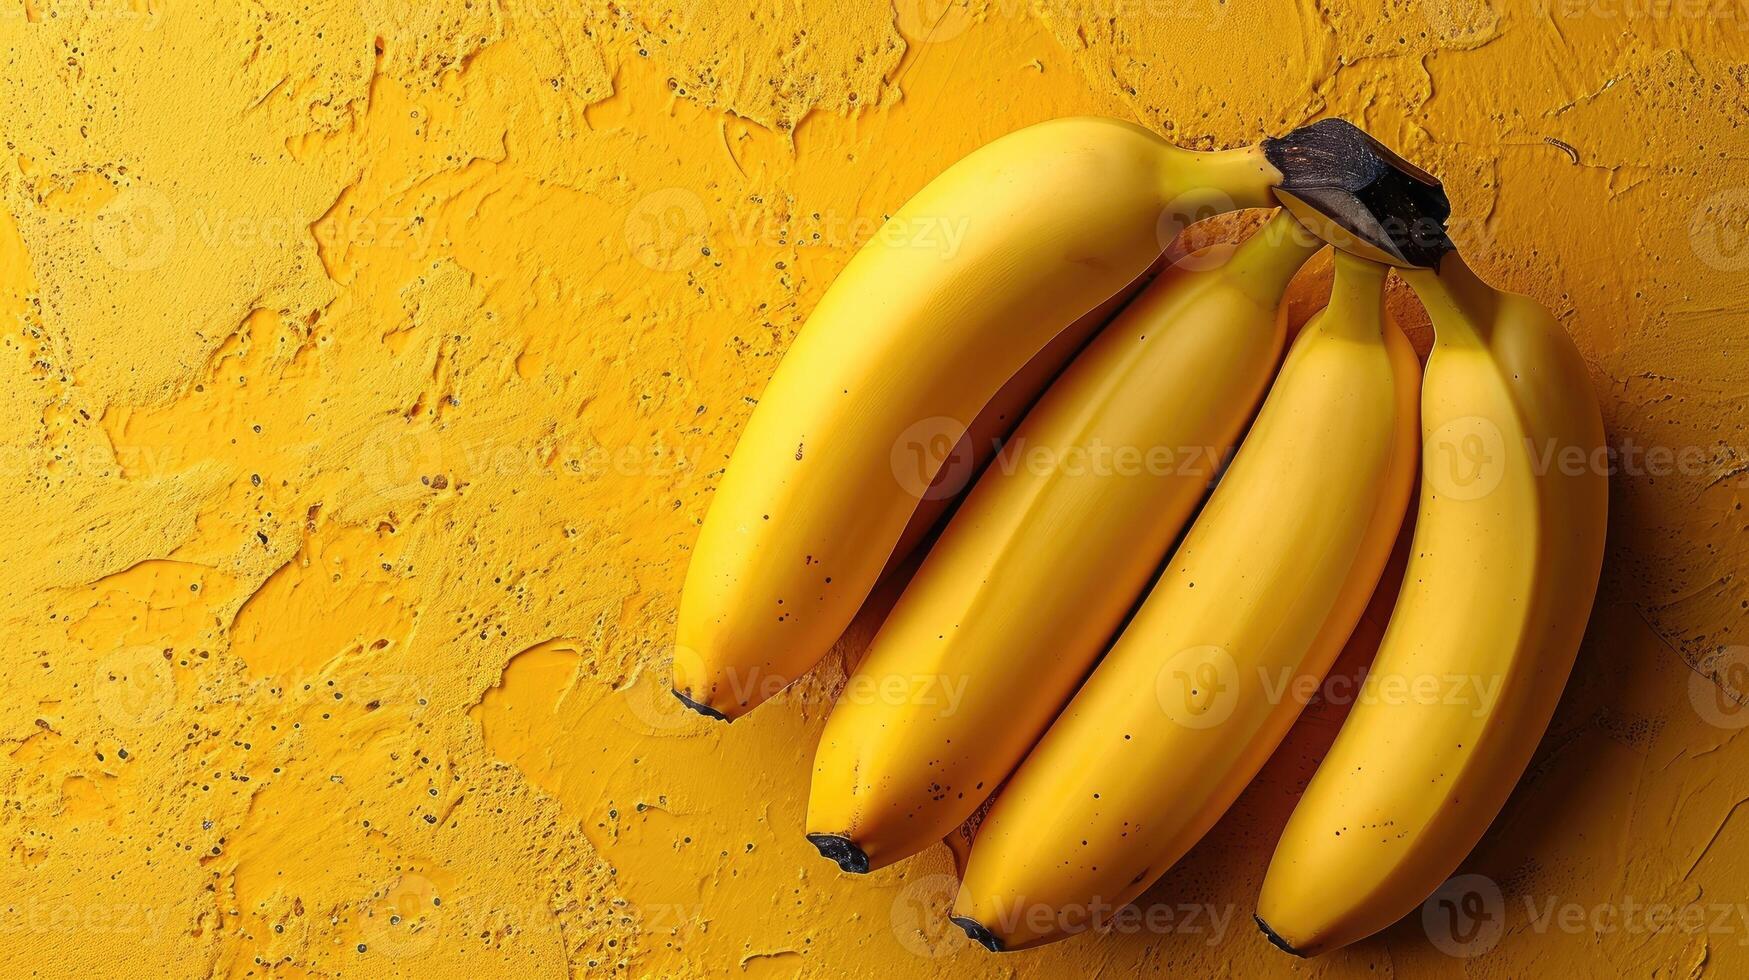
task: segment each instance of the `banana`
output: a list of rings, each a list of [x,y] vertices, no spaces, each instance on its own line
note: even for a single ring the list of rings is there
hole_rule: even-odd
[[[1383,310],[1385,267],[1339,252],[1330,302],[1300,333],[1236,457],[1131,623],[1001,792],[975,837],[953,915],[970,936],[994,951],[1028,948],[1100,925],[1173,865],[1224,812],[1276,747],[1358,622],[1381,574],[1406,511],[1418,457],[1416,405],[1419,366],[1410,344]]]
[[[936,472],[897,542],[880,577],[885,578],[917,549],[953,507],[1047,387],[1101,328],[1111,321],[1143,284],[1140,278],[1064,329],[1002,386],[971,423]]]
[[[1259,924],[1277,946],[1303,956],[1326,952],[1379,931],[1422,903],[1472,850],[1524,770],[1566,683],[1589,613],[1601,567],[1607,508],[1602,421],[1582,359],[1550,314],[1529,297],[1496,291],[1480,280],[1454,251],[1433,271],[1405,273],[1430,314],[1436,339],[1425,373],[1422,409],[1425,462],[1413,547],[1402,590],[1367,682],[1375,695],[1358,700],[1286,826],[1266,874],[1257,911]]]
[[[834,707],[817,751],[807,821],[810,840],[845,871],[867,872],[932,845],[961,824],[1011,771],[1069,698],[1146,587],[1255,411],[1280,360],[1286,326],[1276,312],[1283,292],[1303,262],[1324,244],[1283,211],[1239,247],[1217,245],[1188,256],[1139,295],[1049,389],[956,513],[883,624]]]
[[[1145,129],[1115,120],[1069,117],[1011,133],[968,155],[918,192],[854,258],[820,300],[761,397],[719,484],[692,553],[680,604],[674,660],[674,692],[690,707],[724,721],[744,714],[810,668],[833,644],[870,591],[947,452],[1000,387],[1068,325],[1138,278],[1186,221],[1222,210],[1273,205],[1276,191],[1297,189],[1296,203],[1328,208],[1373,245],[1415,262],[1419,244],[1391,236],[1412,221],[1366,224],[1353,216],[1378,203],[1441,220],[1449,209],[1438,183],[1404,165],[1350,124],[1330,119],[1253,147],[1204,154],[1175,148]]]

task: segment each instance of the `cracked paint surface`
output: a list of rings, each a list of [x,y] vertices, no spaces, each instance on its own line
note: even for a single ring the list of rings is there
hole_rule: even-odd
[[[1738,4],[1276,1],[778,3],[315,0],[297,5],[176,0],[3,0],[0,9],[0,528],[7,537],[0,735],[0,946],[12,971],[43,976],[502,976],[1515,975],[1738,976],[1749,970],[1749,914],[1714,919],[1713,906],[1745,902],[1743,746],[1749,478],[1749,10]],[[1550,304],[1585,353],[1616,451],[1609,564],[1593,625],[1555,724],[1513,801],[1467,867],[1500,885],[1503,935],[1474,960],[1441,953],[1418,918],[1314,965],[1288,962],[1248,925],[1270,844],[1341,712],[1320,704],[1215,833],[1145,898],[1174,924],[991,959],[941,921],[954,881],[947,847],[861,880],[842,877],[800,839],[811,747],[845,667],[878,621],[880,598],[815,673],[731,729],[682,713],[666,694],[667,648],[689,547],[736,434],[808,308],[883,216],[964,152],[1020,125],[1075,112],[1133,118],[1191,147],[1235,146],[1329,113],[1351,117],[1447,180],[1456,206],[1454,237],[1488,278]],[[1625,904],[1706,908],[1706,924],[1564,929],[1544,909]],[[1396,311],[1426,337],[1418,309],[1398,290]],[[1323,275],[1312,273],[1294,300],[1310,311]]]

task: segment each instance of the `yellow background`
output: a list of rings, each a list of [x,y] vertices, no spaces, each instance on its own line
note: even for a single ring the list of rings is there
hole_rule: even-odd
[[[1440,0],[1378,4],[1329,0],[971,0],[970,7],[824,0],[310,0],[3,0],[0,20],[0,530],[5,534],[0,776],[0,971],[9,975],[544,976],[574,974],[748,976],[1171,975],[1749,975],[1749,816],[1738,696],[1749,689],[1738,629],[1744,615],[1749,372],[1749,6],[1735,0]],[[946,848],[861,880],[842,877],[800,839],[809,757],[845,652],[732,729],[677,712],[666,692],[666,655],[688,548],[752,401],[818,295],[883,215],[959,155],[1017,126],[1073,112],[1133,118],[1188,146],[1237,146],[1326,114],[1346,115],[1445,179],[1455,202],[1454,237],[1487,278],[1550,304],[1583,350],[1623,469],[1613,480],[1610,558],[1592,628],[1558,716],[1523,785],[1467,868],[1499,884],[1505,935],[1472,961],[1435,949],[1419,918],[1310,966],[1271,950],[1248,922],[1270,842],[1314,756],[1298,735],[1215,832],[1144,901],[1211,907],[1162,934],[1107,935],[994,959],[939,921],[952,889]],[[1650,925],[1626,903],[1706,909],[1702,920]]]

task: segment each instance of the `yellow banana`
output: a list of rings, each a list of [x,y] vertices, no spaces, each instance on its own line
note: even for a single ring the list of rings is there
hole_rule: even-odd
[[[1168,869],[1211,827],[1271,754],[1352,632],[1379,578],[1405,514],[1418,456],[1416,401],[1419,367],[1409,343],[1383,310],[1385,267],[1338,252],[1331,300],[1301,331],[1238,454],[1133,620],[998,796],[974,841],[953,917],[975,939],[995,950],[1028,948],[1100,925]]]
[[[1548,312],[1528,297],[1496,291],[1477,278],[1454,251],[1437,268],[1404,274],[1429,311],[1436,337],[1425,375],[1422,407],[1425,462],[1414,542],[1403,588],[1367,682],[1371,695],[1358,700],[1292,816],[1272,858],[1258,906],[1258,922],[1278,946],[1303,956],[1325,952],[1377,932],[1424,902],[1472,849],[1521,775],[1565,685],[1591,607],[1602,559],[1607,500],[1602,421],[1581,357]]]
[[[1291,277],[1322,243],[1282,211],[1240,247],[1218,245],[1189,256],[1147,288],[1052,385],[946,527],[880,629],[833,710],[817,750],[807,823],[810,840],[846,871],[867,872],[934,844],[962,823],[1012,770],[1061,709],[1142,593],[1249,421],[1280,360],[1285,331],[1277,307]]]
[[[906,560],[929,535],[998,450],[1042,393],[1103,326],[1112,320],[1143,284],[1140,278],[1065,329],[1004,384],[967,427],[961,439],[941,465],[905,527],[881,574],[882,578]]]
[[[1375,202],[1439,219],[1449,210],[1437,183],[1405,166],[1349,124],[1330,119],[1255,147],[1211,153],[1182,151],[1140,127],[1107,119],[1069,118],[1022,129],[971,153],[917,193],[855,257],[823,296],[765,390],[727,467],[693,550],[679,611],[673,686],[685,704],[724,720],[748,711],[811,667],[833,644],[870,591],[917,505],[965,426],[1008,379],[1061,331],[1144,272],[1184,222],[1214,211],[1273,205],[1275,188],[1299,188],[1296,202],[1341,212],[1331,219],[1383,239],[1370,244],[1414,261],[1418,244],[1379,224],[1354,220]]]

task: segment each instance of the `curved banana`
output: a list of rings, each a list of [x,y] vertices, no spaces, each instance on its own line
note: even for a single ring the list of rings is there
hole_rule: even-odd
[[[970,420],[1014,373],[1065,328],[1146,270],[1184,222],[1216,211],[1271,205],[1275,188],[1301,188],[1297,200],[1343,212],[1336,218],[1378,233],[1378,246],[1414,258],[1417,243],[1390,237],[1413,221],[1366,225],[1353,217],[1377,202],[1442,218],[1448,207],[1436,182],[1402,164],[1350,124],[1330,119],[1255,147],[1204,154],[1175,148],[1145,129],[1115,120],[1070,117],[1022,129],[971,153],[917,193],[852,260],[815,308],[764,393],[730,461],[693,550],[680,607],[674,663],[674,693],[695,710],[726,720],[746,712],[810,668],[833,644],[868,594],[941,463]]]
[[[866,872],[931,846],[961,824],[1011,771],[1071,696],[1149,582],[1250,420],[1280,360],[1286,330],[1277,306],[1292,276],[1323,243],[1282,211],[1237,249],[1222,244],[1190,255],[1140,294],[1049,389],[949,523],[889,614],[833,709],[817,750],[807,821],[810,840],[847,872]]]
[[[1138,279],[1063,330],[1001,387],[968,426],[955,447],[941,465],[905,527],[882,572],[882,578],[905,561],[930,534],[978,476],[1050,384],[1099,330],[1113,319],[1144,283]]]
[[[1607,505],[1601,417],[1582,361],[1568,337],[1535,300],[1489,288],[1453,252],[1432,272],[1405,274],[1429,311],[1436,338],[1423,383],[1424,474],[1412,552],[1401,593],[1367,682],[1374,696],[1358,699],[1286,827],[1269,867],[1258,906],[1258,921],[1277,945],[1300,956],[1327,952],[1380,930],[1424,902],[1472,849],[1524,770],[1565,685],[1589,614],[1602,561]]]
[[[1384,567],[1406,511],[1418,455],[1416,404],[1419,365],[1407,340],[1383,310],[1385,267],[1339,252],[1330,303],[1300,333],[1234,461],[1129,626],[1001,792],[974,839],[953,919],[992,951],[1028,948],[1097,926],[1147,888],[1207,832],[1272,753],[1358,622]]]

